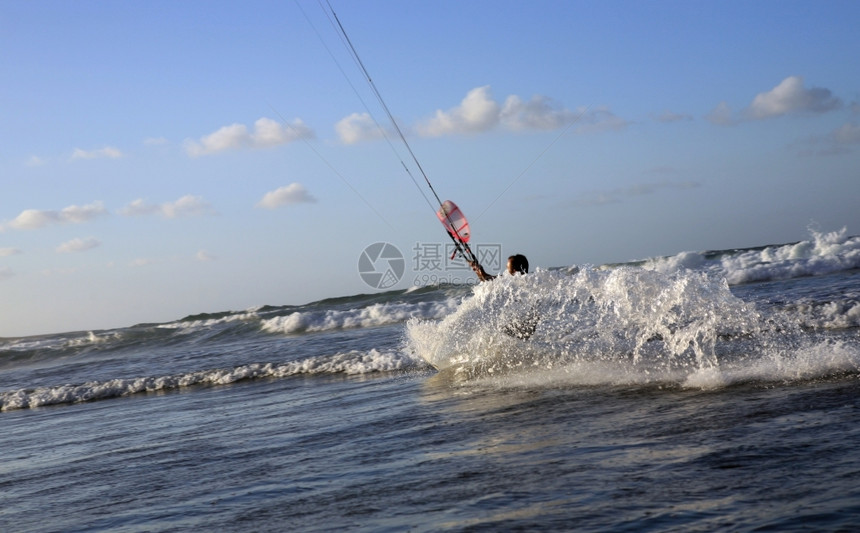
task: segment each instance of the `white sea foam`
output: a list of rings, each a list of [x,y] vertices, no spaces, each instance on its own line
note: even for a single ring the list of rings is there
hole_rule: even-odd
[[[689,388],[714,389],[737,383],[754,382],[778,382],[813,379],[845,372],[857,373],[860,369],[860,351],[857,347],[837,340],[815,342],[789,351],[772,347],[755,357],[749,357],[740,362],[724,365],[723,368],[701,369],[689,375],[682,385]]]
[[[724,387],[739,382],[808,379],[840,372],[860,372],[860,350],[855,346],[832,338],[812,337],[805,329],[810,323],[796,313],[765,316],[753,305],[733,296],[726,282],[702,272],[684,270],[666,274],[637,268],[619,268],[610,270],[584,269],[571,277],[561,272],[539,272],[523,277],[503,277],[475,288],[474,295],[452,314],[439,321],[411,320],[407,327],[409,350],[444,372],[458,378],[499,383],[508,386],[567,383],[584,384],[673,384],[681,387],[711,389]],[[854,328],[860,319],[860,304],[846,305],[834,303],[816,307],[813,315],[830,328],[837,323]],[[541,318],[528,342],[505,333],[506,327],[535,309]]]
[[[27,352],[38,353],[42,356],[47,356],[67,348],[77,349],[93,345],[104,344],[116,339],[119,335],[115,333],[96,333],[91,331],[84,334],[75,333],[50,336],[29,337],[0,340],[0,352],[19,353]]]
[[[857,374],[860,370],[860,349],[851,343],[833,340],[810,343],[804,347],[786,351],[776,348],[765,349],[751,357],[712,366],[671,367],[670,365],[634,364],[627,358],[588,360],[559,360],[552,362],[546,359],[538,363],[539,357],[531,360],[521,351],[515,363],[481,367],[473,364],[452,365],[440,371],[439,377],[462,386],[526,389],[578,386],[637,386],[650,385],[685,389],[714,390],[745,383],[765,384],[815,380],[842,374]]]
[[[26,337],[22,338],[3,339],[0,345],[0,350],[4,351],[17,352],[36,350],[52,350],[61,348],[66,345],[66,341],[61,338],[47,338]]]
[[[410,349],[437,368],[459,365],[478,367],[487,371],[516,366],[562,366],[573,361],[630,358],[632,363],[665,356],[658,364],[669,367],[692,365],[706,367],[715,365],[714,345],[719,335],[733,334],[754,327],[757,313],[754,307],[733,296],[723,280],[714,279],[701,272],[682,272],[666,274],[635,268],[621,268],[610,270],[583,269],[573,276],[556,271],[540,271],[525,277],[506,276],[474,288],[474,297],[464,302],[455,312],[438,322],[412,319],[407,328]],[[540,318],[528,342],[515,338],[517,325],[532,314]]]
[[[72,347],[80,347],[90,345],[97,345],[106,343],[117,339],[119,335],[118,333],[109,333],[97,334],[92,331],[86,333],[86,335],[71,339],[67,342],[67,346]]]
[[[770,246],[763,248],[724,254],[718,260],[708,261],[704,254],[696,252],[684,252],[673,256],[648,260],[642,267],[665,273],[677,271],[681,269],[705,269],[715,275],[723,277],[732,285],[752,282],[819,275],[860,268],[860,237],[847,237],[847,228],[843,228],[839,231],[824,233],[811,231],[811,239],[792,244]]]
[[[306,311],[298,311],[285,316],[274,317],[262,321],[262,329],[267,332],[289,334],[307,332],[316,332],[342,329],[379,326],[403,322],[411,318],[436,319],[451,313],[459,303],[458,299],[450,298],[440,302],[420,302],[416,303],[396,302],[379,303],[360,308],[342,310]]]
[[[215,369],[167,376],[118,379],[74,385],[66,385],[0,393],[0,410],[7,410],[83,402],[129,395],[144,392],[162,391],[197,385],[224,385],[244,380],[266,378],[283,378],[303,374],[346,374],[350,375],[401,370],[415,365],[416,361],[403,353],[393,352],[381,352],[374,349],[367,352],[352,351],[326,356],[318,356],[285,363],[257,363],[226,369]]]
[[[796,303],[787,307],[786,312],[790,312],[800,324],[808,328],[834,330],[860,327],[860,303],[856,300],[833,301],[819,305],[803,302]]]

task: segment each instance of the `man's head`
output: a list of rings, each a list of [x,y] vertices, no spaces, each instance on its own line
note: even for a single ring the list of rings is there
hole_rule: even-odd
[[[518,254],[509,256],[507,263],[507,270],[509,274],[513,275],[518,273],[521,274],[527,274],[529,267],[527,258],[524,255]]]

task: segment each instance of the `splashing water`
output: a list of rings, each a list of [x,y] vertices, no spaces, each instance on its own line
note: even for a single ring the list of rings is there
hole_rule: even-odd
[[[468,378],[504,375],[509,380],[571,381],[582,384],[611,383],[672,383],[690,387],[713,388],[748,379],[784,379],[809,374],[810,365],[820,364],[828,368],[860,369],[860,357],[856,348],[841,350],[831,341],[813,341],[801,333],[799,324],[782,315],[766,314],[732,294],[726,280],[700,271],[680,270],[669,273],[626,267],[609,270],[586,268],[570,274],[558,271],[540,271],[527,276],[504,276],[476,287],[472,298],[466,299],[455,313],[438,322],[414,319],[407,324],[407,348],[441,371]],[[530,335],[515,334],[535,319],[537,323]],[[810,357],[811,353],[836,354],[832,357]]]

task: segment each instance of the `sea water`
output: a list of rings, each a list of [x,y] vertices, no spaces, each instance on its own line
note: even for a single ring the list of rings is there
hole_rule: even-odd
[[[860,526],[860,241],[841,232],[814,235],[805,242],[748,249],[688,253],[629,264],[548,269],[473,286],[436,286],[285,306],[196,315],[168,323],[0,340],[0,531],[358,530],[379,531],[511,530],[644,531],[778,530],[854,530]]]

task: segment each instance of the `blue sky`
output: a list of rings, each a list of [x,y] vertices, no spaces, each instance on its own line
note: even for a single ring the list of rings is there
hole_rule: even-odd
[[[382,141],[368,113],[388,129],[384,115],[318,2],[57,2],[1,0],[0,5],[0,99],[3,109],[0,131],[0,337],[174,320],[187,314],[288,304],[372,291],[360,278],[357,263],[363,248],[375,242],[391,242],[404,252],[408,269],[398,288],[412,284],[415,243],[445,243],[445,234],[400,161],[424,182],[398,140]],[[667,2],[335,1],[331,3],[440,197],[456,201],[471,220],[473,242],[501,246],[504,254],[524,252],[535,267],[618,262],[687,251],[751,246],[805,240],[809,227],[860,234],[860,78],[857,73],[859,3],[850,1]]]

